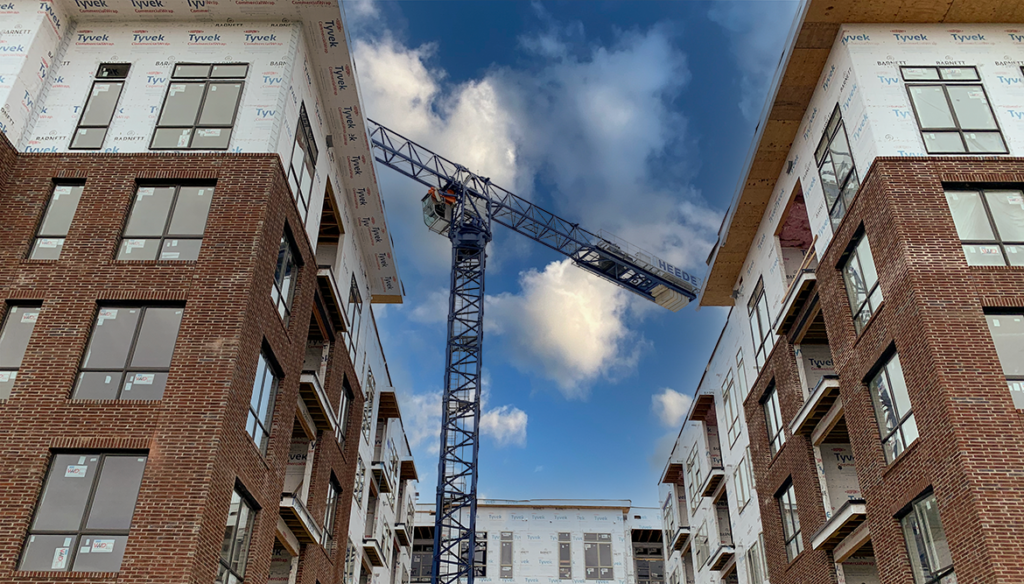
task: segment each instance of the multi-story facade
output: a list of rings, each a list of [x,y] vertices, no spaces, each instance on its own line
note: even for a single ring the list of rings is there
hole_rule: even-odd
[[[0,581],[365,583],[408,582],[415,472],[371,307],[373,303],[402,301],[339,7],[334,2],[158,0],[11,1],[0,3],[0,260],[7,275],[0,289],[0,469],[6,477],[0,523]]]
[[[862,0],[837,3],[812,0],[802,6],[736,196],[718,236],[700,304],[733,307],[661,480],[667,532],[673,532],[667,569],[695,582],[935,583],[1024,581],[1024,569],[1014,553],[1024,535],[1024,476],[1024,295],[1024,121],[1022,4],[1015,2],[961,1],[925,3]]]
[[[549,583],[556,584],[596,582],[623,584],[665,584],[661,516],[657,509],[632,507],[629,500],[482,500],[478,502],[476,529],[478,535],[475,552],[475,581],[527,584]],[[430,582],[433,552],[435,516],[433,504],[421,504],[417,506],[411,582],[423,584]]]

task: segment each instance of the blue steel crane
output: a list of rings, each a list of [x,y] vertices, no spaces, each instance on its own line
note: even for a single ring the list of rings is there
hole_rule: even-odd
[[[479,436],[486,244],[492,239],[492,223],[501,224],[571,258],[576,265],[675,312],[696,298],[700,281],[685,272],[631,246],[592,233],[537,206],[383,126],[369,120],[370,138],[376,160],[429,188],[422,202],[424,220],[430,230],[448,237],[452,245],[452,259],[441,433],[431,584],[473,584],[475,575],[477,467]]]

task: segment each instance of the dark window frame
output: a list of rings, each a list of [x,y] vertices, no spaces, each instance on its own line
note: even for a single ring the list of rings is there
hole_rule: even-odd
[[[84,194],[85,181],[60,179],[54,181],[47,203],[37,222],[35,233],[26,258],[30,260],[54,260],[59,259],[75,216],[78,207]],[[75,204],[75,211],[73,212],[66,231],[60,234],[53,232],[53,234],[42,232],[43,226],[54,203],[55,197],[59,197],[65,193],[58,193],[57,189],[68,188],[79,189],[78,200]],[[57,258],[41,258],[33,257],[38,245],[43,240],[59,240]]]
[[[499,578],[504,579],[510,579],[514,577],[514,533],[510,531],[501,531],[500,536],[499,569]],[[507,556],[507,563],[506,560],[506,550],[508,551]]]
[[[108,373],[121,376],[116,395],[109,401],[160,401],[158,400],[132,400],[123,398],[128,376],[141,373],[165,373],[169,374],[175,351],[186,304],[182,303],[164,303],[122,304],[99,304],[93,318],[89,336],[83,351],[87,351],[92,341],[98,321],[103,310],[127,310],[136,309],[140,311],[125,360],[124,366],[120,369],[100,367],[94,368],[82,366],[86,358],[84,353],[79,363],[75,383],[73,387],[70,399],[74,400],[95,398],[76,398],[83,373]],[[180,309],[182,313],[171,354],[168,367],[138,367],[131,364],[137,348],[137,344],[144,324],[147,311],[153,309]]]
[[[572,580],[572,550],[571,552],[572,543],[571,532],[559,532],[557,537],[559,546],[558,571],[559,570],[558,576],[559,580]],[[562,559],[563,551],[567,552],[568,559]]]
[[[343,372],[343,377],[341,393],[339,405],[337,413],[337,423],[336,438],[340,444],[344,445],[348,432],[348,420],[350,416],[352,403],[354,402],[354,392],[348,378],[347,373]]]
[[[474,577],[486,578],[487,572],[487,542],[488,532],[476,532],[474,540],[474,552],[473,565]],[[460,557],[464,563],[468,560],[468,541],[464,541],[460,547]]]
[[[941,520],[941,513],[938,507],[938,501],[931,486],[909,503],[893,517],[899,521],[900,529],[909,557],[913,558],[913,553],[910,544],[906,537],[906,531],[907,527],[904,522],[910,517],[917,513],[917,506],[929,499],[933,499],[936,506],[936,514],[939,519],[939,524],[943,530],[943,536],[945,530]],[[946,566],[939,567],[931,577],[922,576],[924,580],[918,580],[918,573],[914,570],[913,561],[911,561],[911,571],[915,584],[943,584],[949,582],[945,579],[955,573],[955,566],[950,556],[950,563]]]
[[[779,507],[782,525],[784,544],[787,554],[787,560],[791,562],[804,551],[802,535],[802,530],[799,519],[799,509],[795,493],[795,487],[790,477],[774,495]],[[790,506],[788,513],[785,506],[787,502]],[[789,528],[787,528],[787,513],[789,517]]]
[[[830,219],[833,229],[837,227],[853,203],[859,190],[860,184],[852,149],[838,103],[837,103],[827,124],[814,154],[823,192],[825,196]],[[849,172],[843,177],[839,176],[833,159],[831,147],[840,131],[849,151],[851,165]],[[828,201],[828,192],[825,187],[825,182],[823,171],[826,163],[831,165],[836,184],[838,190],[834,201]]]
[[[171,76],[158,114],[149,146],[149,150],[211,150],[224,151],[228,150],[245,89],[245,84],[251,64],[242,62],[218,63],[204,63],[182,62],[173,64]],[[204,89],[191,126],[179,125],[160,125],[160,120],[165,110],[172,85],[177,84],[204,84]],[[199,124],[202,115],[211,83],[228,82],[237,81],[241,86],[239,90],[230,124]],[[191,146],[199,129],[227,129],[230,133],[227,142],[223,148],[203,148]],[[163,129],[190,129],[188,145],[175,147],[154,147],[158,130]],[[176,77],[175,72],[179,66],[209,66],[209,71],[205,77]],[[247,67],[245,73],[239,77],[213,77],[213,69],[217,66],[243,66]]]
[[[968,66],[946,67],[931,65],[922,66],[900,66],[901,76],[906,86],[908,98],[927,154],[966,155],[996,155],[1009,153],[1007,143],[989,97],[975,66]],[[996,129],[970,130],[962,127],[947,89],[949,85],[965,87],[975,87],[981,90],[990,114]],[[924,128],[911,89],[912,87],[940,87],[945,98],[954,126],[945,128]],[[937,132],[950,133],[957,132],[964,149],[960,151],[930,151],[928,145],[928,141],[923,137],[926,132]],[[964,134],[972,132],[977,133],[997,133],[1003,145],[1003,151],[990,151],[976,152],[969,150],[968,144]],[[973,69],[977,78],[973,80],[943,79],[942,74],[943,69]],[[906,69],[931,69],[936,71],[937,80],[906,80]]]
[[[907,392],[907,400],[910,404],[909,412],[901,412],[897,403],[894,386],[888,369],[890,364],[895,362],[905,383],[906,379],[896,347],[890,346],[869,373],[866,380],[873,411],[878,429],[886,465],[890,464],[918,440],[920,436],[917,428],[914,407],[909,395],[909,387],[903,387]],[[885,377],[886,387],[891,395],[892,402],[889,407],[897,416],[896,422],[892,430],[883,430],[879,414],[879,406],[883,405],[874,382],[881,376]],[[886,445],[887,441],[894,436],[899,440],[900,449],[890,457]],[[913,439],[908,441],[904,428],[909,422],[913,427],[916,435]]]
[[[301,222],[305,224],[308,216],[312,194],[313,183],[316,173],[316,164],[319,152],[305,106],[303,101],[300,105],[300,112],[297,120],[295,137],[291,154],[289,159],[287,175],[289,186],[292,190],[292,195],[296,202]],[[301,172],[294,168],[296,150],[300,148],[304,154],[301,162],[304,166],[308,159],[310,167],[303,170],[310,173],[308,191],[303,193],[302,187]]]
[[[26,343],[26,351],[32,340],[32,336],[39,317],[42,313],[42,301],[34,300],[24,301],[12,299],[5,303],[5,309],[2,318],[0,318],[0,339],[5,336],[8,323],[15,309],[21,308],[38,310]],[[1,383],[9,383],[12,389],[16,381],[18,372],[20,372],[24,359],[24,351],[19,360],[18,367],[0,367],[0,374],[7,373],[7,379],[0,382]],[[8,399],[9,395],[5,396],[0,396],[0,399]],[[10,379],[13,375],[14,379]]]
[[[299,273],[302,266],[302,258],[290,229],[286,224],[279,246],[271,292],[271,299],[279,316],[287,327],[290,320],[292,305],[299,278]],[[289,276],[288,267],[290,263],[291,268],[290,275],[291,281],[286,291],[281,291],[285,281]]]
[[[268,347],[264,345],[258,356],[252,389],[254,393],[259,385],[260,390],[258,407],[262,407],[265,395],[267,403],[265,419],[261,419],[258,411],[253,411],[253,394],[250,395],[245,430],[263,456],[267,454],[274,418],[276,401],[283,376],[276,360]],[[262,437],[258,443],[254,433],[257,427],[262,431]],[[264,363],[262,384],[258,378],[260,371],[260,361]],[[249,430],[249,421],[250,417],[255,422],[251,433]],[[267,388],[266,379],[268,375],[272,377],[269,388]]]
[[[90,91],[83,106],[68,146],[68,150],[101,150],[110,126],[117,112],[119,101],[127,82],[128,74],[131,68],[131,63],[102,63],[98,67],[90,88]],[[97,84],[118,84],[117,94],[110,115],[105,124],[99,125],[95,124],[83,125],[83,121],[90,103],[94,95]],[[100,129],[104,129],[104,135],[97,147],[74,146],[81,129]],[[113,70],[118,67],[124,67],[123,72],[119,70]],[[112,74],[104,75],[105,70]]]
[[[781,410],[781,404],[778,395],[778,389],[773,379],[769,384],[765,392],[760,401],[765,417],[771,457],[773,457],[781,451],[787,441],[785,434],[785,429],[786,425],[783,421]],[[773,435],[772,426],[777,424],[778,427]],[[777,417],[777,420],[772,420],[772,416]]]
[[[164,245],[167,240],[176,240],[199,241],[201,250],[201,244],[205,237],[205,225],[209,220],[209,206],[207,210],[207,216],[204,225],[204,233],[200,235],[173,235],[168,232],[174,217],[181,193],[181,188],[210,188],[211,205],[216,192],[216,181],[204,182],[202,183],[184,182],[148,182],[137,184],[124,224],[121,230],[121,236],[115,254],[115,261],[164,261],[169,262],[198,261],[173,258],[162,258]],[[161,235],[157,236],[131,237],[126,237],[124,233],[130,222],[138,201],[138,191],[143,188],[175,188],[171,203],[168,209]],[[158,240],[156,260],[133,260],[133,258],[121,258],[122,246],[129,240]]]
[[[777,340],[773,329],[762,277],[758,280],[747,306],[749,323],[752,335],[754,350],[755,361],[758,371],[767,363],[768,358]],[[755,320],[758,324],[758,331],[754,327]],[[760,321],[763,317],[765,322]]]
[[[840,276],[843,282],[855,329],[858,335],[863,331],[869,321],[878,311],[884,300],[881,293],[880,284],[869,239],[861,225],[848,245],[841,257],[839,263]],[[849,282],[846,272],[850,262],[857,261],[859,272],[863,278],[865,273],[862,258],[857,252],[862,243],[866,245],[868,257],[872,265],[872,270],[875,274],[875,281],[869,286],[864,281],[864,300],[860,302],[859,306],[854,306],[850,295]],[[876,291],[879,295],[877,304],[872,301]],[[864,315],[865,309],[869,312]]]
[[[333,546],[335,524],[337,517],[337,506],[342,494],[342,489],[339,482],[332,471],[328,483],[328,488],[325,500],[325,510],[323,524],[325,539],[325,547],[330,555],[332,555],[336,546]]]
[[[74,532],[73,539],[66,562],[66,570],[48,570],[57,573],[74,573],[73,568],[79,554],[79,546],[82,536],[91,536],[93,540],[98,536],[129,537],[131,529],[116,529],[88,528],[88,523],[106,460],[110,457],[147,458],[143,466],[148,465],[149,452],[145,450],[139,451],[76,450],[66,451],[51,451],[47,469],[36,502],[23,545],[18,556],[17,571],[23,571],[21,567],[30,537],[38,535],[68,535],[70,530],[36,530],[32,527],[41,508],[43,494],[54,470],[57,457],[63,455],[98,456],[100,460],[91,483],[78,530]],[[138,494],[132,515],[134,520],[134,511],[138,506]],[[144,474],[139,487],[140,494],[145,476]]]
[[[598,532],[592,533],[584,532],[584,542],[585,570],[584,575],[586,580],[614,580],[614,558],[612,544],[611,534]],[[597,565],[591,566],[586,560],[586,547],[588,544],[597,546]],[[606,566],[601,559],[601,546],[608,546],[608,552],[609,562]],[[602,577],[601,570],[608,569],[608,577]],[[595,576],[591,576],[588,571],[594,569]]]
[[[359,289],[354,272],[351,278],[349,301],[346,311],[347,326],[345,331],[343,331],[343,336],[351,361],[355,363],[362,317],[363,303],[362,295]]]
[[[997,351],[997,357],[999,357],[998,351],[999,347],[992,329],[993,326],[989,319],[993,317],[1024,317],[1024,312],[1020,309],[998,309],[985,311],[986,322],[995,347]],[[1018,375],[1006,375],[1005,368],[1000,358],[1000,363],[1004,377],[1007,383],[1012,399],[1016,397],[1014,392],[1019,392],[1021,397],[1024,397],[1024,374]],[[1014,404],[1016,409],[1024,409],[1024,403],[1018,404],[1021,398],[1015,398]]]
[[[996,239],[990,240],[960,240],[962,247],[969,246],[981,246],[998,247],[1003,259],[1003,266],[1011,266],[1024,265],[1020,262],[1012,264],[1006,246],[1018,246],[1024,249],[1024,240],[1003,240],[999,232],[986,192],[991,191],[1021,190],[1021,196],[1024,197],[1024,190],[1011,188],[1002,188],[970,187],[951,187],[943,189],[946,196],[953,194],[977,194],[982,204],[991,230]],[[972,265],[992,265],[990,264],[968,264]],[[950,215],[953,216],[953,212],[950,208]]]
[[[223,544],[218,559],[218,572],[215,583],[219,584],[231,582],[227,579],[221,580],[221,576],[230,575],[237,579],[239,583],[243,582],[249,559],[249,555],[256,517],[261,508],[241,484],[236,483],[232,491],[232,497],[237,496],[240,504],[248,508],[247,531],[243,545],[245,549],[240,573],[227,564],[224,558]],[[235,557],[237,538],[235,538],[231,548],[228,553],[229,557]],[[237,517],[234,526],[234,534],[239,528],[239,521]],[[225,520],[225,527],[230,516],[230,504],[229,502],[228,516]]]

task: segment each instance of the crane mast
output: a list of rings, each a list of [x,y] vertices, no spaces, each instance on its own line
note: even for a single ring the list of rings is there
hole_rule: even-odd
[[[609,237],[596,235],[535,205],[373,121],[369,120],[370,141],[377,161],[426,186],[429,194],[423,199],[424,221],[431,230],[448,237],[452,245],[452,258],[445,371],[431,584],[473,584],[475,579],[477,466],[479,438],[486,247],[492,238],[491,223],[502,224],[570,258],[578,266],[675,312],[697,297],[699,280],[658,258]]]

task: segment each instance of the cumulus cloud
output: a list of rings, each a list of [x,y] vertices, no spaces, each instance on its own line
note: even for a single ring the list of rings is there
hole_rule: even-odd
[[[485,311],[487,315],[486,330],[505,337],[511,351],[512,362],[519,369],[538,373],[556,382],[559,390],[568,398],[582,398],[587,396],[587,383],[601,376],[614,375],[616,371],[635,368],[643,343],[628,327],[624,318],[629,302],[628,293],[577,268],[568,259],[549,264],[543,271],[530,270],[520,275],[521,292],[515,294],[505,293],[488,297]]]
[[[505,405],[482,413],[480,421],[480,431],[482,435],[494,438],[500,447],[512,444],[519,446],[526,446],[528,416],[524,411],[511,406]]]
[[[662,424],[667,427],[678,428],[689,409],[692,399],[689,395],[682,394],[670,388],[664,388],[661,392],[652,396],[652,409]]]
[[[756,121],[765,103],[768,86],[779,65],[784,42],[794,20],[798,3],[763,0],[746,2],[715,2],[708,13],[709,19],[723,27],[730,36],[731,50],[741,71],[740,85],[741,95],[739,106],[741,112],[748,121]]]
[[[442,392],[438,391],[420,393],[409,393],[403,396],[402,408],[404,417],[403,423],[406,435],[411,448],[426,446],[428,453],[438,455],[440,448],[439,443],[441,423]]]

